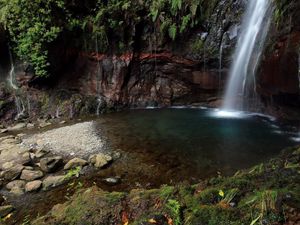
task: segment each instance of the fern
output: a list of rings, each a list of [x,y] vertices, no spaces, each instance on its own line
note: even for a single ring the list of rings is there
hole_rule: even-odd
[[[189,15],[187,15],[182,18],[182,22],[180,28],[180,33],[183,33],[185,30],[191,18],[191,16]]]
[[[177,39],[176,38],[177,30],[176,24],[173,23],[169,28],[168,32],[169,30],[169,37],[173,40]]]

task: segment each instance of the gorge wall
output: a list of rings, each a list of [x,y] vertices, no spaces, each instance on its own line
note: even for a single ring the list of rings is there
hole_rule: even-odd
[[[204,23],[195,27],[174,41],[163,39],[161,33],[146,24],[139,24],[134,31],[133,35],[134,43],[131,48],[122,53],[112,50],[105,53],[100,53],[97,47],[99,43],[95,40],[89,41],[90,49],[79,48],[73,44],[83,40],[67,33],[51,44],[49,51],[51,66],[51,76],[47,78],[39,78],[35,76],[30,64],[20,61],[16,61],[16,78],[19,89],[14,91],[8,86],[6,80],[10,70],[9,55],[5,30],[0,29],[0,39],[1,61],[1,78],[4,82],[1,87],[0,96],[0,117],[8,123],[17,115],[15,104],[15,95],[19,95],[26,110],[26,117],[33,119],[43,116],[50,117],[71,117],[89,114],[95,114],[127,107],[161,107],[175,105],[187,105],[194,104],[214,107],[220,105],[227,72],[231,62],[231,57],[237,38],[241,16],[244,10],[245,2],[240,0],[220,0],[215,2]],[[280,18],[274,18],[260,69],[257,75],[257,87],[263,103],[261,111],[281,117],[296,119],[300,111],[299,88],[300,26],[300,4],[296,1],[291,1],[282,6],[280,13]]]

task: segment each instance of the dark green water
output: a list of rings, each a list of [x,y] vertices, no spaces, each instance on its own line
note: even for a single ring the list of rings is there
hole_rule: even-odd
[[[173,170],[172,174],[179,177],[188,176],[194,176],[198,178],[202,178],[207,177],[219,171],[225,174],[230,174],[239,169],[246,168],[267,160],[276,155],[284,148],[295,144],[286,132],[277,132],[269,120],[256,116],[236,119],[224,118],[218,118],[211,116],[212,111],[196,109],[155,109],[153,110],[135,110],[107,115],[98,120],[97,126],[101,133],[108,137],[108,142],[111,147],[115,149],[121,149],[126,152],[137,153],[149,163],[153,162],[154,166],[163,168],[163,171]]]

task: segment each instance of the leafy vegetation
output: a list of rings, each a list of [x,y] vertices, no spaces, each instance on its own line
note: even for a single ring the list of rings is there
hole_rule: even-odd
[[[203,7],[210,9],[214,3],[208,3],[203,0],[148,0],[144,1],[132,0],[87,1],[47,0],[30,1],[24,0],[0,0],[0,24],[6,28],[10,37],[11,42],[10,44],[17,56],[26,61],[32,64],[37,76],[45,77],[49,74],[51,67],[51,63],[49,51],[53,45],[53,43],[66,37],[71,38],[71,43],[87,50],[99,52],[124,52],[133,48],[136,41],[145,30],[152,31],[158,36],[160,40],[169,39],[174,40],[187,33],[189,29],[194,27],[200,24],[204,16]]]

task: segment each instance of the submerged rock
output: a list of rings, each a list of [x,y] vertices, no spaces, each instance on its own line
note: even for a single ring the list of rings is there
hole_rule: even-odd
[[[71,169],[79,166],[82,167],[88,164],[89,163],[85,160],[78,158],[73,158],[75,159],[71,159],[64,167],[65,170]]]
[[[4,206],[0,206],[0,218],[4,218],[5,217],[14,210],[14,207],[11,205],[8,205]]]
[[[31,192],[38,191],[42,186],[43,182],[39,180],[35,180],[37,181],[32,181],[27,183],[25,186],[25,191],[27,192]]]
[[[104,153],[98,153],[100,154],[93,155],[89,157],[89,162],[97,168],[102,168],[110,163],[113,159],[110,155],[102,154]]]
[[[22,172],[21,177],[20,177],[22,180],[31,181],[38,179],[44,176],[43,172],[38,170],[39,171],[26,170],[25,168]]]
[[[50,157],[44,158],[40,160],[40,167],[42,170],[43,171],[49,173],[57,171],[63,165],[63,161],[62,157],[58,156],[54,157]]]

